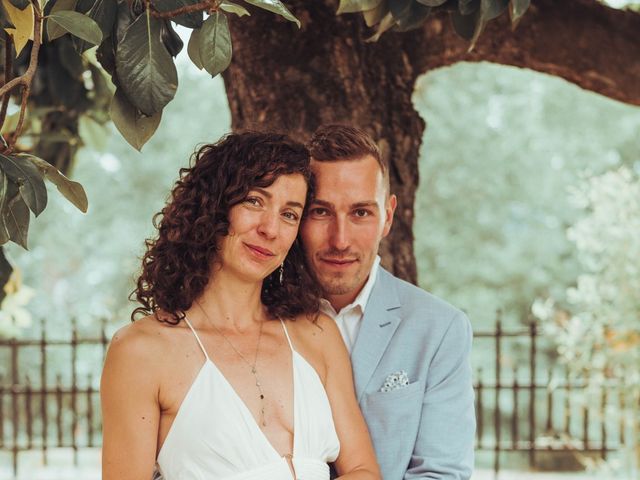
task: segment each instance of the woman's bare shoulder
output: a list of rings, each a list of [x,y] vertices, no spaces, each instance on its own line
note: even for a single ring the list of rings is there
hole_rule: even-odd
[[[332,350],[335,348],[344,348],[344,344],[339,330],[334,320],[322,313],[309,314],[301,315],[294,320],[288,323],[292,325],[300,338],[312,349],[324,352],[328,349]]]
[[[160,354],[166,347],[170,339],[170,335],[169,330],[175,327],[167,323],[159,321],[154,315],[150,315],[122,327],[115,332],[112,338],[109,348],[109,357],[141,358],[153,358],[156,354]]]

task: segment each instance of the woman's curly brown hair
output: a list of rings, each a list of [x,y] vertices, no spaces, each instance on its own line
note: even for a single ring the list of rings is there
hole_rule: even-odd
[[[147,250],[142,259],[142,271],[131,297],[142,305],[134,310],[131,316],[132,321],[139,315],[155,314],[157,319],[173,324],[179,323],[185,312],[202,293],[209,279],[211,266],[217,258],[220,239],[229,233],[228,213],[233,206],[242,202],[253,187],[267,188],[280,176],[288,174],[302,174],[308,186],[307,204],[312,195],[313,188],[309,154],[304,146],[282,134],[247,132],[227,135],[218,142],[201,147],[191,159],[191,168],[180,168],[180,177],[171,193],[170,199],[162,211],[154,216],[153,222],[158,231],[158,237],[145,242]],[[297,237],[284,262],[284,281],[280,285],[278,268],[263,281],[261,298],[271,318],[292,318],[298,315],[318,312],[321,291],[307,267],[301,242]],[[169,318],[158,316],[159,309],[169,314]]]

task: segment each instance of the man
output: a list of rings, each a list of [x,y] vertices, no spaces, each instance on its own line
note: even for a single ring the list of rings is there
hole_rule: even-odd
[[[381,240],[390,231],[397,199],[390,191],[388,170],[374,141],[365,132],[351,127],[335,125],[322,127],[314,134],[309,144],[316,181],[316,192],[301,229],[308,261],[324,291],[322,311],[335,319],[351,355],[357,397],[370,431],[383,477],[387,480],[423,478],[434,479],[468,479],[472,472],[475,423],[473,394],[469,357],[472,335],[470,323],[463,313],[441,300],[418,288],[393,276],[379,265],[378,249]]]

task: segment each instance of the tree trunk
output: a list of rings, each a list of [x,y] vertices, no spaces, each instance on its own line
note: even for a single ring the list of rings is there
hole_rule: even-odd
[[[489,23],[473,54],[466,53],[469,44],[455,35],[445,15],[435,15],[419,30],[406,33],[387,32],[376,42],[364,42],[372,33],[359,14],[336,15],[337,2],[329,0],[293,0],[287,3],[302,23],[301,31],[292,23],[254,8],[251,17],[230,20],[234,52],[232,63],[224,76],[234,129],[267,129],[285,131],[304,142],[318,126],[325,123],[348,123],[364,128],[378,141],[390,165],[391,189],[398,197],[398,206],[391,234],[381,247],[383,264],[398,276],[416,284],[417,274],[413,248],[413,225],[415,192],[419,182],[418,155],[425,125],[413,107],[411,99],[417,77],[429,70],[464,60],[476,61],[485,60],[531,68],[561,76],[583,86],[629,103],[640,104],[639,67],[640,37],[640,15],[606,8],[591,0],[541,0],[533,5],[514,34],[506,17]],[[617,49],[615,58],[604,50],[608,47]]]

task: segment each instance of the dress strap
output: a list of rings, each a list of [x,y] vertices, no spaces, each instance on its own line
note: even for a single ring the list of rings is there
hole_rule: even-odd
[[[290,347],[293,352],[294,350],[291,340],[284,322],[282,319],[280,319],[284,332]]]
[[[186,323],[194,335],[203,353],[208,361],[210,361],[210,359],[199,337],[189,321],[185,315],[184,319]]]

